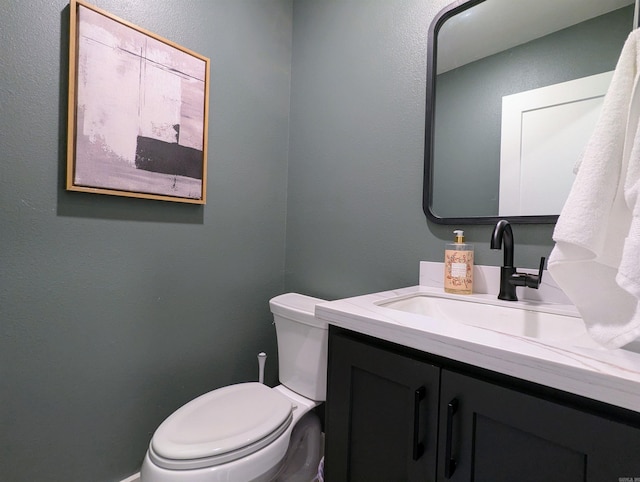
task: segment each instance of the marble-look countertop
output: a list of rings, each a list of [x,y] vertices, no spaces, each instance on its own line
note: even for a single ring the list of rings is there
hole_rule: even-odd
[[[600,347],[586,335],[567,341],[547,342],[525,336],[511,335],[492,330],[442,320],[434,317],[413,314],[377,305],[385,300],[419,294],[428,294],[507,306],[535,310],[544,303],[545,308],[570,316],[578,316],[577,312],[549,277],[544,278],[540,291],[518,287],[519,302],[500,302],[496,297],[499,275],[496,267],[476,267],[474,274],[474,295],[445,295],[442,286],[442,263],[422,263],[420,267],[420,285],[317,304],[315,315],[333,325],[419,350],[565,391],[635,411],[640,413],[640,342],[636,341],[622,349],[608,350]]]

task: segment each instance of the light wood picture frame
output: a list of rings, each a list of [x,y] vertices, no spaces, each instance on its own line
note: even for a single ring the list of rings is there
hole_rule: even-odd
[[[81,0],[70,0],[70,34],[68,139],[66,190],[199,204],[206,204],[207,150],[209,89],[209,59],[145,30]]]

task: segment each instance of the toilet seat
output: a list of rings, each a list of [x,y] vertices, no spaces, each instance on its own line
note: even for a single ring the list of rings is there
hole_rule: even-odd
[[[242,383],[221,388],[205,394],[184,405],[165,420],[155,432],[149,448],[149,456],[156,465],[169,469],[182,470],[209,467],[229,462],[246,456],[268,445],[280,436],[291,425],[293,408],[291,401],[277,391],[259,383]]]

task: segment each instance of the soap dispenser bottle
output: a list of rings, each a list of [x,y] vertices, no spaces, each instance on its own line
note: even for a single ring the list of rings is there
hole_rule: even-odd
[[[473,290],[474,250],[473,245],[464,242],[464,232],[461,230],[454,230],[455,238],[453,243],[447,243],[445,250],[444,289],[446,293],[465,294],[471,294]]]

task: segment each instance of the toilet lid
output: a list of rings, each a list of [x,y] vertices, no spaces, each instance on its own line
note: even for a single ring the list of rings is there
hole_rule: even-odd
[[[210,459],[208,465],[226,462],[256,451],[269,443],[283,432],[292,421],[292,402],[276,391],[260,383],[242,383],[221,388],[205,394],[191,401],[176,411],[163,422],[154,434],[151,444],[152,452],[167,463],[174,460],[177,465],[195,459]]]

